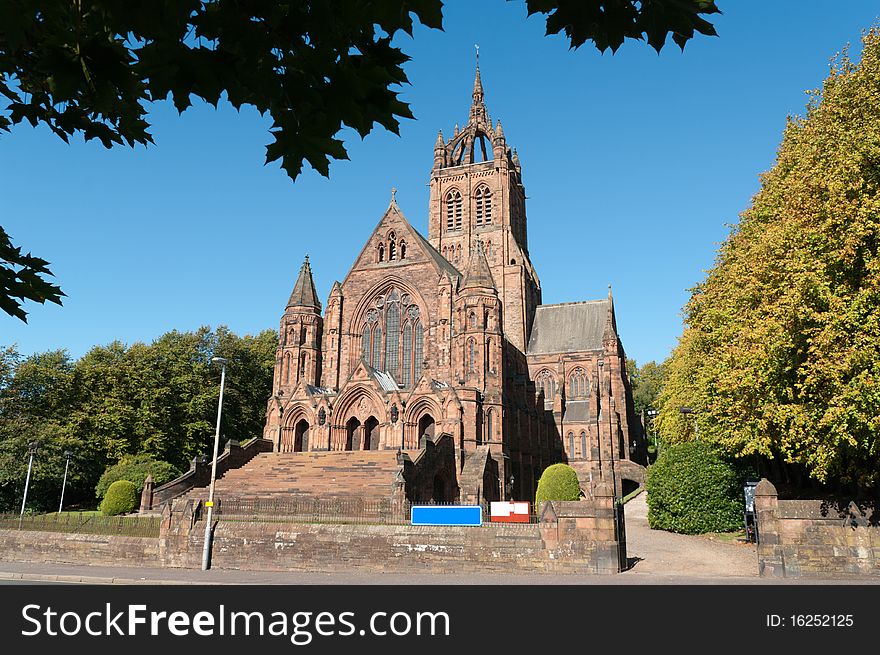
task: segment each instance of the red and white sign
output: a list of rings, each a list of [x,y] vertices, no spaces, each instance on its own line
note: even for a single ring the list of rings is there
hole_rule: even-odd
[[[490,503],[490,518],[491,522],[528,523],[530,519],[530,502],[517,502],[497,501]]]

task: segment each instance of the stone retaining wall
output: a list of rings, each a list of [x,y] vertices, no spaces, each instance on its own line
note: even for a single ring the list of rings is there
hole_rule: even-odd
[[[540,524],[486,524],[480,527],[435,527],[400,525],[311,524],[268,520],[221,520],[215,524],[212,557],[213,568],[261,570],[292,570],[336,572],[354,569],[396,572],[564,572],[589,574],[618,572],[625,561],[623,532],[615,517],[610,485],[597,485],[594,498],[580,502],[546,503]],[[200,568],[205,525],[201,502],[188,500],[164,507],[159,539],[5,530],[0,532],[0,559],[104,565],[116,564]]]
[[[159,564],[159,538],[49,532],[20,530],[0,530],[0,561],[8,561],[42,563],[51,563],[132,566],[144,565],[155,566]]]
[[[818,500],[779,500],[775,487],[764,478],[756,488],[755,503],[757,517],[759,572],[764,577],[813,578],[880,576],[880,530],[869,511],[864,511],[855,504],[833,504]]]

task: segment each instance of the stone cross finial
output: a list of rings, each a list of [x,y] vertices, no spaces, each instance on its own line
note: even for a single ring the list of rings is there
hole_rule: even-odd
[[[394,187],[392,187],[391,192],[391,202],[396,204],[396,195],[397,189]]]
[[[479,67],[479,52],[480,46],[477,44],[475,44],[476,56],[476,65],[478,69]]]

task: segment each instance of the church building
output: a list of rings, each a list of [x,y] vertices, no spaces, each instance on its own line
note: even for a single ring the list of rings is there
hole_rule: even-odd
[[[533,498],[539,474],[551,463],[567,462],[576,468],[584,490],[599,475],[622,490],[624,478],[640,480],[644,469],[633,461],[641,451],[638,423],[634,414],[624,350],[618,335],[611,289],[605,299],[543,305],[541,283],[529,255],[525,189],[521,160],[508,143],[500,121],[490,122],[478,67],[468,121],[448,139],[440,132],[433,149],[427,236],[420,234],[398,208],[394,196],[344,278],[334,283],[325,304],[317,296],[308,256],[303,263],[281,319],[272,395],[269,402],[264,435],[279,453],[306,452],[328,458],[341,451],[391,451],[414,472],[428,451],[448,458],[424,481],[414,474],[400,484],[408,500],[441,502]]]

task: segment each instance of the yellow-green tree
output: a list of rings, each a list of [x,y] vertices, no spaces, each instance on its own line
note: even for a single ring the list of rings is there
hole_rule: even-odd
[[[760,454],[803,465],[814,479],[869,487],[880,483],[880,260],[878,254],[880,223],[880,31],[876,26],[864,35],[862,59],[856,64],[845,52],[834,59],[822,89],[812,92],[805,117],[788,119],[774,168],[762,176],[762,187],[718,251],[717,260],[704,281],[695,288],[685,310],[686,328],[668,364],[658,425],[666,441],[692,439],[695,417],[701,438],[717,442],[736,455]],[[695,415],[680,415],[681,405],[698,410]]]

